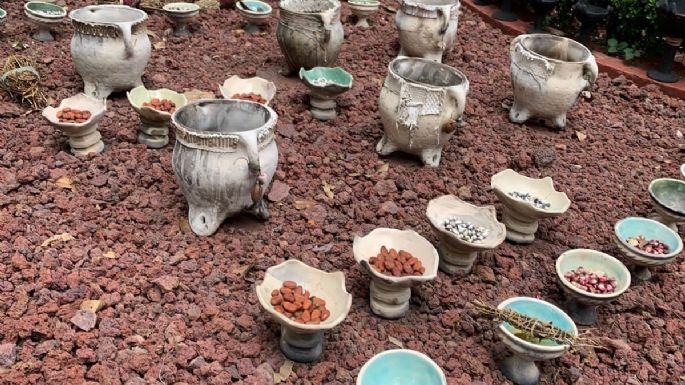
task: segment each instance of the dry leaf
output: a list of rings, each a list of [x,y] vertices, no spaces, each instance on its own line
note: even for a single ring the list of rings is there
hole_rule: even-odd
[[[57,179],[56,184],[59,188],[69,189],[73,192],[75,191],[75,187],[73,186],[73,182],[68,178],[63,176]]]
[[[404,347],[403,343],[394,337],[390,336],[389,336],[388,340],[393,344],[403,349]]]
[[[296,200],[294,203],[294,207],[299,210],[305,209],[310,207],[314,205],[315,203],[311,201],[303,200]]]
[[[153,44],[154,49],[159,50],[166,48],[166,46],[165,41],[161,40],[163,41],[159,41]]]
[[[384,163],[378,168],[377,172],[383,177],[387,176],[389,169],[389,163]]]
[[[179,220],[179,228],[182,233],[187,233],[191,231],[191,230],[188,218],[186,217],[180,217]]]
[[[583,141],[587,138],[587,135],[585,133],[578,131],[575,132],[578,139],[578,140],[582,142]]]
[[[154,32],[148,29],[147,32],[147,34],[151,37],[155,39],[159,39],[159,36]]]
[[[108,252],[103,253],[103,257],[110,259],[114,259],[118,256],[111,250],[107,251]]]
[[[95,313],[96,312],[104,307],[104,302],[99,300],[86,300],[81,303],[80,308],[82,310],[90,310]]]
[[[46,247],[44,246],[49,246],[51,243],[59,241],[66,242],[70,240],[73,240],[74,238],[71,234],[67,233],[60,233],[62,234],[57,234],[52,236],[44,241],[41,245],[41,246]]]
[[[293,366],[294,362],[288,359],[286,359],[281,366],[278,373],[274,373],[274,384],[277,384],[288,379],[288,378],[293,372]]]
[[[254,265],[253,264],[250,264],[246,265],[239,265],[231,270],[231,272],[239,276],[246,274]]]
[[[334,199],[334,193],[332,192],[332,188],[326,181],[322,181],[323,190],[325,194],[330,200]]]

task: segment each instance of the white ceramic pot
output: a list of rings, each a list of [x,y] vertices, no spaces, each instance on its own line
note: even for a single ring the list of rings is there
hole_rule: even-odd
[[[143,84],[141,79],[151,53],[151,47],[146,28],[147,14],[141,10],[119,5],[92,5],[72,11],[69,15],[75,31],[71,41],[71,52],[76,71],[83,77],[85,94],[101,99],[107,98],[112,92],[129,90]]]
[[[390,62],[387,75],[379,96],[379,110],[385,133],[375,149],[380,155],[387,155],[398,150],[420,156],[425,164],[435,167],[439,165],[442,148],[454,134],[464,111],[469,86],[469,82],[463,73],[449,66],[426,59],[399,57]]]
[[[84,94],[79,94],[63,100],[62,100],[58,107],[47,106],[42,113],[43,117],[47,119],[53,126],[59,129],[68,137],[68,141],[71,148],[71,152],[77,155],[86,155],[92,153],[99,153],[103,151],[105,146],[101,139],[101,135],[98,129],[98,122],[104,115],[107,108],[105,100],[97,99]],[[87,111],[91,113],[90,118],[81,123],[73,123],[61,122],[56,113],[66,108],[70,108],[82,111]]]
[[[396,15],[396,24],[398,29],[401,48],[399,56],[406,56],[419,57],[441,62],[443,54],[451,51],[455,41],[458,23],[459,0],[400,0],[400,7]]]
[[[546,34],[517,35],[512,41],[510,47],[511,64],[510,68],[513,87],[514,103],[510,110],[509,117],[512,122],[523,123],[532,117],[552,122],[554,128],[564,128],[566,124],[566,113],[575,103],[580,93],[594,83],[598,75],[598,68],[594,57],[589,49],[577,42],[567,38]]]
[[[263,196],[276,170],[278,159],[278,150],[273,136],[278,116],[271,108],[254,102],[235,100],[198,100],[190,103],[178,109],[171,117],[176,130],[176,142],[172,157],[172,166],[189,205],[189,220],[191,228],[198,235],[207,236],[213,234],[226,217],[242,212],[249,212],[263,219],[267,219],[269,215]]]

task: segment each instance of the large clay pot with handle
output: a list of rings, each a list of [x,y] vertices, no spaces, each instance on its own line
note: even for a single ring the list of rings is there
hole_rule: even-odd
[[[400,0],[400,7],[396,15],[396,24],[398,29],[401,48],[399,56],[419,57],[441,62],[443,54],[451,51],[454,45],[457,31],[458,23],[459,0]]]

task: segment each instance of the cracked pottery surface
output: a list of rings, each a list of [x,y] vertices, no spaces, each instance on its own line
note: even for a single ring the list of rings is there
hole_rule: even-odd
[[[395,20],[398,31],[401,48],[398,56],[420,57],[442,63],[443,54],[449,53],[453,48],[457,31],[460,2],[456,0],[401,0]]]

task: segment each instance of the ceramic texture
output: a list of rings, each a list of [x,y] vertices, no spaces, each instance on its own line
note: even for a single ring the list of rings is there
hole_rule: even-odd
[[[146,144],[149,148],[160,148],[168,144],[169,138],[168,134],[169,130],[168,125],[171,119],[171,113],[161,111],[148,107],[143,107],[143,104],[154,98],[162,100],[165,99],[172,101],[178,109],[187,104],[187,100],[185,96],[169,89],[149,90],[143,86],[139,86],[126,93],[127,97],[134,110],[139,114],[141,122],[138,135],[138,143]]]
[[[530,243],[534,241],[536,232],[538,228],[538,221],[543,218],[558,216],[566,212],[571,203],[566,194],[555,190],[553,182],[550,177],[539,179],[531,178],[520,174],[510,169],[506,169],[493,176],[491,180],[491,187],[503,205],[503,214],[502,221],[507,229],[507,240],[518,243]],[[507,194],[514,191],[522,193],[529,193],[549,203],[550,207],[546,209],[538,208],[522,200],[513,197]]]
[[[281,0],[280,5],[280,17],[276,35],[279,45],[286,59],[290,73],[294,73],[302,68],[309,69],[320,66],[327,67],[333,66],[339,53],[344,37],[344,33],[340,18],[340,3],[336,0]]]
[[[532,117],[552,122],[553,127],[561,129],[566,126],[566,113],[575,103],[581,91],[590,87],[595,81],[598,75],[598,69],[594,56],[584,45],[567,38],[545,34],[518,35],[512,40],[510,48],[511,64],[511,75],[513,87],[514,101],[509,114],[510,120],[515,123],[523,123]]]
[[[681,177],[685,179],[685,164],[682,164],[680,167],[680,169]]]
[[[396,25],[398,29],[401,48],[398,56],[407,56],[424,58],[438,62],[442,62],[442,56],[451,50],[455,43],[458,24],[458,17],[460,4],[458,0],[401,0],[399,9],[396,15]]]
[[[69,138],[68,141],[71,148],[71,152],[77,155],[84,155],[92,153],[101,153],[104,149],[104,144],[101,139],[101,135],[98,129],[98,123],[106,111],[106,102],[102,100],[94,98],[84,94],[79,94],[72,97],[62,100],[57,108],[48,105],[42,112],[43,117],[47,119],[52,125],[59,129]],[[57,112],[67,107],[79,110],[88,110],[91,114],[91,118],[82,123],[61,123],[57,117]]]
[[[236,75],[234,75],[224,81],[223,85],[219,85],[220,92],[225,99],[230,99],[234,94],[251,93],[257,94],[266,100],[266,105],[269,105],[275,95],[277,90],[274,83],[265,79],[258,77],[247,78],[243,79]]]
[[[329,330],[343,322],[350,310],[352,301],[352,295],[346,291],[344,274],[340,272],[328,273],[309,266],[298,260],[288,260],[276,266],[270,267],[265,273],[264,280],[256,286],[256,293],[261,305],[282,328],[281,347],[288,358],[301,362],[312,362],[320,356],[323,350],[323,331]],[[330,317],[318,325],[298,323],[277,312],[270,303],[272,290],[281,289],[283,281],[294,281],[301,285],[313,295],[323,298],[330,313]]]
[[[558,257],[555,265],[557,277],[557,281],[569,300],[567,307],[568,313],[577,324],[586,325],[593,325],[597,319],[596,307],[614,301],[630,287],[631,275],[627,268],[617,259],[605,253],[589,249],[574,249],[565,252]],[[564,277],[565,273],[583,267],[590,270],[604,272],[610,277],[616,278],[617,287],[613,293],[603,294],[587,292],[575,286]]]
[[[236,8],[241,16],[249,23],[255,25],[262,25],[267,24],[272,12],[272,9],[270,5],[264,2],[255,0],[244,0],[236,2]],[[247,8],[244,7],[245,4]]]
[[[385,384],[418,385],[447,385],[446,378],[442,370],[434,361],[424,354],[419,352],[407,349],[396,349],[382,352],[377,354],[364,364],[357,377],[356,385],[376,385]]]
[[[310,91],[310,103],[312,115],[316,118],[323,121],[332,119],[336,117],[336,113],[335,109],[336,105],[335,100],[336,97],[352,88],[353,78],[348,72],[339,67],[332,68],[326,67],[315,67],[310,70],[306,70],[301,67],[299,74],[300,78]]]
[[[348,1],[348,5],[352,13],[357,19],[355,26],[362,28],[369,28],[368,18],[372,16],[378,10],[380,3],[379,1],[369,0],[358,0],[354,1]]]
[[[84,93],[104,100],[113,92],[129,90],[142,84],[141,78],[151,53],[151,47],[146,28],[147,14],[141,10],[119,5],[92,5],[72,11],[69,15],[74,27],[74,34],[71,41],[71,52],[75,68],[84,81]]]
[[[55,40],[50,30],[61,23],[66,15],[65,9],[59,6],[50,3],[38,1],[31,1],[24,4],[24,12],[28,19],[36,26],[37,30],[32,36],[35,40],[44,42],[53,41]]]
[[[353,250],[354,258],[371,277],[370,294],[370,303],[372,311],[377,315],[384,318],[393,319],[404,317],[409,309],[409,301],[411,294],[411,287],[434,279],[437,274],[439,258],[436,250],[432,244],[413,230],[400,230],[385,228],[378,228],[363,237],[355,236],[353,244]],[[368,262],[369,258],[378,254],[382,246],[394,248],[398,251],[405,250],[421,261],[425,271],[422,276],[415,276],[395,277],[382,274],[374,269]]]
[[[200,100],[189,103],[178,109],[171,117],[176,130],[176,142],[172,157],[172,166],[189,206],[189,220],[191,228],[197,235],[206,236],[213,234],[225,218],[241,212],[249,212],[263,219],[267,219],[269,215],[264,196],[275,172],[278,160],[278,150],[274,139],[277,114],[270,108],[254,102],[235,100]]]
[[[498,334],[503,343],[514,355],[500,362],[500,369],[504,375],[516,384],[529,385],[537,384],[539,380],[539,370],[533,361],[549,360],[561,357],[571,346],[548,340],[544,340],[538,344],[526,341],[516,336],[516,329],[504,321],[497,329]],[[559,328],[577,336],[578,332],[573,320],[560,309],[552,304],[538,299],[527,297],[512,297],[499,304],[497,309],[509,309],[548,322]]]
[[[0,8],[0,25],[4,24],[4,23],[6,19],[7,12],[4,9]]]
[[[685,222],[685,182],[676,179],[666,178],[660,178],[652,181],[649,186],[648,190],[651,197],[656,214],[654,218],[667,226],[677,233],[677,223],[681,223]]]
[[[163,6],[163,10],[165,14],[174,25],[174,35],[178,37],[188,36],[192,33],[188,30],[188,25],[196,20],[200,11],[200,6],[194,3],[177,2],[175,3],[168,3]]]
[[[449,274],[454,274],[460,271],[469,272],[479,252],[495,248],[505,240],[506,234],[506,226],[497,220],[496,210],[494,206],[477,206],[466,202],[452,195],[445,195],[429,201],[426,214],[439,240],[438,250],[440,258],[439,266],[442,271]],[[463,240],[444,228],[444,222],[453,216],[489,230],[488,235],[483,241],[476,243]]]
[[[469,89],[469,82],[463,73],[451,67],[427,59],[400,57],[390,62],[385,80],[379,98],[379,111],[385,132],[375,149],[381,155],[388,155],[393,152],[400,151],[420,156],[424,164],[434,167],[439,165],[442,149],[456,131],[459,122],[462,118]]]
[[[646,268],[666,264],[671,262],[682,252],[683,246],[683,242],[679,235],[667,226],[657,221],[645,218],[635,217],[629,217],[621,220],[614,225],[614,240],[619,249],[626,259],[632,264],[642,269],[637,272],[642,274],[642,276],[635,277],[641,280],[649,279],[651,275]],[[669,248],[670,252],[663,255],[657,255],[645,252],[632,246],[627,243],[628,239],[642,234],[647,239],[656,239],[666,244]]]

